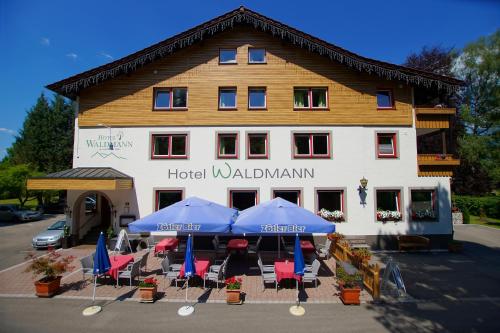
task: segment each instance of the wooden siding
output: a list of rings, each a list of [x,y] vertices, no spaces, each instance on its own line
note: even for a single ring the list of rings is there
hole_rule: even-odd
[[[47,178],[43,179],[28,179],[27,186],[29,190],[106,190],[129,189],[133,188],[133,181],[128,179],[73,179],[51,179]]]
[[[438,108],[420,107],[416,107],[416,114],[419,115],[425,114],[428,115],[455,115],[456,113],[456,108]]]
[[[363,73],[302,49],[284,43],[266,34],[244,27],[238,27],[151,64],[127,76],[122,76],[83,91],[79,101],[79,125],[83,127],[96,126],[101,123],[111,126],[183,126],[228,125],[412,125],[411,102],[411,88],[407,85]],[[188,87],[188,111],[152,111],[153,87]],[[328,87],[329,110],[324,111],[294,111],[293,106],[293,87]],[[237,86],[237,111],[218,111],[218,87]],[[248,87],[267,87],[267,111],[248,110],[247,103]],[[390,88],[394,91],[395,110],[376,110],[376,88]],[[218,48],[237,48],[237,65],[218,65]],[[248,47],[266,48],[267,64],[248,64]]]
[[[453,155],[447,154],[443,160],[435,154],[417,154],[418,166],[418,176],[423,177],[452,177],[454,168],[460,164],[460,160],[453,157]]]
[[[441,114],[434,115],[426,114],[416,114],[416,128],[437,129],[443,129],[450,128],[450,116]]]

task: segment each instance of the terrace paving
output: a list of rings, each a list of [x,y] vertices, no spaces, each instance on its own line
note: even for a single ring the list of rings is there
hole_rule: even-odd
[[[294,303],[296,298],[295,283],[290,283],[288,287],[278,288],[278,293],[269,283],[264,291],[259,270],[255,258],[242,256],[232,257],[228,267],[227,277],[238,276],[243,279],[242,288],[246,303]],[[81,246],[73,248],[57,250],[62,256],[72,255],[78,258],[73,262],[74,270],[64,274],[61,282],[62,286],[60,294],[54,297],[65,298],[92,298],[93,285],[90,278],[83,279],[80,263],[78,259],[88,255],[94,251],[94,246]],[[306,289],[300,288],[299,296],[302,303],[340,303],[336,280],[333,273],[335,269],[335,262],[333,258],[323,261],[319,274],[319,281],[317,289],[313,284],[306,284]],[[0,296],[29,296],[35,293],[32,274],[25,271],[28,263],[22,263],[0,271]],[[159,280],[158,290],[160,297],[160,301],[175,302],[182,302],[186,299],[184,286],[169,285],[169,281],[163,278],[160,266],[161,258],[155,257],[151,251],[148,258],[147,272],[140,278],[155,277]],[[121,280],[119,286],[115,288],[116,282],[111,278],[103,278],[98,280],[96,291],[96,299],[140,300],[136,281],[131,289],[126,279]],[[197,281],[191,281],[188,293],[188,300],[192,302],[209,303],[225,302],[226,297],[225,288],[217,289],[214,284],[212,288],[203,289],[203,283],[201,279]],[[361,296],[362,303],[372,301],[371,295],[363,290]],[[135,260],[139,260],[146,249],[133,254]]]

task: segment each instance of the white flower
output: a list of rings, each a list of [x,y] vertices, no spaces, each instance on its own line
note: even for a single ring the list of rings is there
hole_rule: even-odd
[[[344,216],[343,212],[339,210],[331,211],[327,210],[323,208],[318,213],[319,216],[329,221],[343,221],[344,217]]]

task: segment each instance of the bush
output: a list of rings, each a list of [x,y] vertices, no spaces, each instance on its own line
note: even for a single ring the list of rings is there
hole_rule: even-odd
[[[494,218],[500,218],[500,196],[493,195],[493,196],[476,197],[474,196],[466,196],[454,195],[452,199],[454,205],[458,207],[464,214],[464,222],[465,220],[465,210],[468,210],[469,213],[476,216],[480,216],[483,211],[486,216]]]

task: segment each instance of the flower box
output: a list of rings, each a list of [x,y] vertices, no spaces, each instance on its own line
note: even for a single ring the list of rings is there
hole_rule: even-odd
[[[60,287],[60,283],[62,276],[58,276],[52,279],[44,278],[34,282],[35,286],[36,294],[39,297],[51,297],[57,293],[59,291]]]
[[[386,221],[391,221],[396,222],[401,221],[402,217],[402,214],[398,211],[377,211],[377,221],[388,222]]]
[[[317,211],[317,215],[328,221],[333,222],[341,222],[345,221],[343,212],[339,210],[331,211],[325,209],[321,209],[318,213]]]
[[[241,290],[239,289],[235,289],[231,290],[227,290],[226,293],[227,299],[227,304],[241,304]]]
[[[139,293],[141,298],[141,302],[154,302],[156,297],[157,291],[157,287],[155,286],[153,287],[140,287],[139,289]]]
[[[344,285],[340,285],[340,298],[345,305],[359,305],[360,303],[360,293],[361,289],[359,287],[349,288],[345,287]]]

